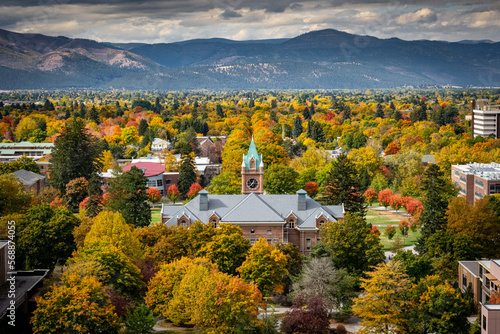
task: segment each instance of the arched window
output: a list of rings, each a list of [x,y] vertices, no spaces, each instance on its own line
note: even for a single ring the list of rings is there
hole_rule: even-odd
[[[295,227],[295,223],[294,219],[290,219],[288,225],[289,228],[293,228]]]
[[[213,228],[217,228],[217,220],[212,220],[212,226]]]

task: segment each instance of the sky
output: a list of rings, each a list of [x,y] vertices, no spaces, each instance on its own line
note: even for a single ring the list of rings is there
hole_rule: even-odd
[[[199,38],[226,38],[236,40],[291,38],[310,31],[330,28],[356,34],[387,38],[395,37],[407,40],[423,39],[452,41],[469,40],[485,40],[500,41],[500,1],[472,0],[455,0],[444,2],[437,0],[413,0],[404,2],[375,0],[362,1],[332,0],[196,0],[107,0],[1,0],[0,5],[0,28],[23,33],[39,33],[52,36],[65,36],[73,38],[86,38],[104,42],[166,43]]]

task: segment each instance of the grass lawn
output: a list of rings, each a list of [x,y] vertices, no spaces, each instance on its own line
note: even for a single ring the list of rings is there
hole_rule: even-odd
[[[372,210],[368,210],[366,217],[367,222],[373,225],[390,225],[388,224],[397,225],[402,220],[407,220],[407,218],[402,214],[406,212],[403,210],[399,211],[399,214],[396,214],[384,211]]]
[[[151,223],[153,225],[161,223],[161,207],[157,207],[155,208],[151,208],[151,214],[152,218]]]
[[[391,250],[391,246],[395,239],[398,234],[402,236],[400,231],[398,227],[396,225],[396,235],[392,238],[394,239],[390,240],[386,237],[384,233],[386,228],[385,226],[379,226],[378,228],[381,233],[380,238],[381,242],[383,246],[383,252]],[[417,239],[421,236],[421,232],[419,228],[416,232],[412,232],[410,229],[408,232],[408,237],[406,238],[402,237],[402,241],[404,242],[404,247],[413,245],[417,243]]]

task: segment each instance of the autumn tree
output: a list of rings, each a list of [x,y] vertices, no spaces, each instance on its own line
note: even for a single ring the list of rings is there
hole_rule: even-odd
[[[296,181],[298,174],[293,168],[286,166],[282,164],[275,164],[268,167],[264,175],[264,188],[267,193],[272,194],[287,194],[294,193],[297,189]]]
[[[146,192],[147,194],[148,200],[152,203],[158,203],[161,198],[161,192],[155,187],[150,187],[152,188],[148,188]]]
[[[108,211],[103,211],[93,219],[93,223],[85,238],[84,244],[86,248],[92,247],[97,244],[102,243],[106,243],[116,247],[117,248],[132,259],[137,260],[142,256],[141,246],[138,240],[135,236],[132,229],[126,222],[121,213]]]
[[[103,200],[103,192],[101,188],[101,181],[100,177],[95,173],[88,182],[87,189],[88,198],[88,202],[86,208],[86,215],[89,217],[94,217],[102,210]]]
[[[0,217],[5,216],[12,213],[21,212],[28,208],[31,201],[32,194],[26,192],[22,183],[12,174],[4,174],[0,176]]]
[[[397,211],[400,209],[403,203],[403,200],[401,195],[399,194],[397,194],[390,197],[390,204],[391,208]]]
[[[40,169],[33,158],[25,156],[22,156],[11,162],[5,162],[0,164],[0,175],[14,172],[18,170],[22,169],[36,173],[40,175]]]
[[[282,280],[287,273],[286,266],[286,257],[278,250],[261,237],[250,249],[244,262],[237,270],[245,281],[250,282],[254,282],[265,295],[269,295],[273,291],[277,293],[283,292]]]
[[[22,269],[46,268],[53,269],[58,262],[64,263],[76,247],[72,233],[74,228],[80,224],[80,220],[72,213],[65,208],[52,209],[47,203],[30,208],[23,219],[16,225],[18,232],[17,244],[19,252],[17,255],[17,262]]]
[[[332,162],[332,169],[329,173],[325,190],[325,198],[328,204],[339,205],[344,205],[345,211],[354,214],[359,214],[364,215],[365,212],[364,199],[359,189],[360,189],[358,174],[354,165],[345,154],[341,154],[337,159]]]
[[[232,171],[223,171],[222,173],[212,178],[210,186],[206,187],[208,191],[213,194],[241,194],[241,177],[236,173]]]
[[[103,169],[99,158],[101,154],[101,150],[94,137],[90,135],[85,126],[85,122],[81,119],[72,118],[67,121],[64,128],[57,138],[51,155],[50,178],[50,183],[64,195],[67,188],[65,188],[69,181],[81,177],[89,180],[95,172],[96,174]]]
[[[282,321],[281,329],[283,333],[292,334],[297,333],[326,334],[330,332],[330,324],[328,318],[328,311],[321,297],[315,296],[307,300],[299,297],[294,300],[294,304],[289,312],[288,311]]]
[[[83,177],[82,177],[72,180],[66,185],[65,189],[66,189],[64,198],[67,204],[68,209],[74,212],[77,212],[80,204],[88,195],[88,181]]]
[[[180,193],[176,185],[170,185],[167,191],[167,198],[173,202],[175,205],[175,201],[180,197]]]
[[[210,241],[203,246],[199,252],[199,254],[208,258],[214,263],[218,265],[219,270],[232,275],[236,275],[236,269],[240,267],[245,260],[247,253],[250,248],[250,244],[248,240],[243,237],[243,233],[240,227],[230,224],[221,224]]]
[[[333,262],[338,269],[344,268],[353,276],[359,276],[373,266],[381,262],[385,259],[379,237],[371,233],[371,227],[363,217],[347,213],[343,221],[336,221],[327,223],[322,226],[321,231],[322,241],[326,246],[332,258]]]
[[[192,199],[197,196],[200,191],[203,190],[203,189],[200,184],[199,184],[195,182],[191,185],[187,194],[187,197],[190,199]]]
[[[33,332],[37,334],[48,333],[77,332],[86,333],[118,333],[120,326],[118,318],[101,283],[94,276],[87,276],[80,279],[79,277],[70,275],[64,281],[63,286],[56,286],[37,301],[37,307],[33,314],[31,321],[33,328]]]
[[[411,283],[399,262],[390,261],[387,263],[381,263],[376,266],[374,270],[366,273],[367,277],[361,279],[361,287],[365,292],[354,300],[353,310],[354,314],[362,319],[360,333],[379,333],[383,334],[402,333],[407,333],[407,322],[405,315]]]
[[[374,200],[378,198],[378,194],[372,189],[367,189],[363,195],[364,196],[367,203],[371,206]]]
[[[385,207],[387,209],[388,206],[390,205],[392,197],[393,197],[393,192],[389,189],[384,189],[379,192],[378,197],[379,203]]]
[[[313,198],[317,195],[319,188],[317,183],[312,181],[308,182],[307,182],[304,188],[304,189],[309,197]]]
[[[119,211],[123,216],[128,224],[131,224],[137,227],[140,226],[148,226],[151,222],[151,210],[149,205],[147,202],[147,179],[142,171],[133,165],[130,170],[120,175],[111,181],[109,190],[110,196],[108,207],[114,211]]]

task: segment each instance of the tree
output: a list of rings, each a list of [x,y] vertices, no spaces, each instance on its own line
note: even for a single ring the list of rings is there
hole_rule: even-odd
[[[158,203],[161,198],[161,192],[156,187],[152,187],[147,189],[147,194],[148,200],[152,203]]]
[[[385,207],[387,211],[387,207],[390,205],[392,197],[393,197],[393,192],[389,189],[384,189],[379,192],[378,197],[379,203]]]
[[[378,198],[378,196],[377,192],[370,188],[371,189],[367,189],[363,195],[365,198],[367,203],[371,206],[374,200]]]
[[[387,180],[381,173],[377,173],[374,177],[370,186],[374,191],[378,193],[379,192],[384,189],[388,188],[388,184]]]
[[[8,163],[1,163],[0,166],[0,175],[8,173],[12,173],[18,170],[22,169],[33,172],[39,174],[40,174],[40,168],[32,158],[25,156],[21,156],[15,160]]]
[[[67,204],[68,209],[74,212],[77,212],[80,204],[88,195],[88,181],[83,177],[81,177],[70,181],[66,186],[65,196],[64,197]]]
[[[139,122],[138,135],[140,136],[144,136],[144,135],[148,129],[148,127],[149,127],[146,119],[141,119],[140,124]]]
[[[210,186],[206,187],[208,191],[213,194],[241,194],[241,177],[236,173],[232,171],[223,171],[221,174],[217,175],[212,178]]]
[[[86,215],[91,218],[96,216],[102,209],[103,199],[103,192],[101,188],[101,181],[100,177],[95,173],[89,180],[87,188],[88,200],[86,208]]]
[[[403,200],[401,195],[399,194],[397,194],[391,197],[390,198],[390,204],[391,208],[397,211],[400,209],[403,203]]]
[[[294,304],[291,309],[291,311],[288,311],[282,321],[281,329],[284,333],[291,334],[297,333],[318,334],[325,334],[330,333],[330,324],[328,320],[328,311],[321,297],[316,296],[313,297],[306,303],[304,299],[298,298],[294,300]]]
[[[32,207],[28,210],[24,219],[17,224],[18,236],[17,243],[19,251],[17,263],[24,269],[45,268],[53,269],[59,261],[63,264],[76,248],[75,242],[72,233],[75,227],[80,224],[80,220],[72,213],[65,208],[52,209],[48,204],[44,204]]]
[[[384,233],[389,240],[393,240],[392,239],[396,233],[396,228],[392,225],[387,225]]]
[[[51,155],[50,178],[51,184],[64,195],[66,188],[65,188],[69,181],[81,177],[89,180],[95,172],[96,173],[102,170],[102,165],[99,159],[101,153],[99,145],[97,145],[95,138],[91,136],[86,128],[83,120],[79,118],[78,119],[73,118],[65,122],[66,126],[57,138]]]
[[[142,254],[140,243],[133,233],[132,229],[126,222],[121,213],[108,211],[103,211],[93,219],[93,224],[86,236],[84,244],[86,248],[90,248],[102,242],[114,246],[132,259],[136,260],[140,258]]]
[[[297,189],[296,180],[298,177],[298,173],[294,169],[283,164],[280,163],[269,166],[264,174],[264,188],[267,193],[272,194],[287,194],[294,193]]]
[[[330,204],[339,205],[343,204],[346,212],[364,215],[365,211],[364,203],[364,199],[359,190],[360,189],[359,178],[355,167],[345,154],[341,154],[336,160],[332,162],[332,170],[328,173],[327,185],[325,188],[325,193],[326,201]]]
[[[37,334],[48,333],[78,332],[83,333],[118,333],[120,328],[120,324],[107,295],[104,291],[102,284],[98,282],[96,278],[92,276],[85,277],[81,279],[75,276],[70,276],[65,279],[63,286],[54,286],[52,290],[37,300],[37,307],[33,314],[31,321],[33,328],[33,332]]]
[[[357,295],[354,290],[356,283],[354,278],[350,277],[345,269],[336,269],[331,259],[327,258],[314,258],[307,262],[303,267],[297,281],[293,283],[293,288],[295,295],[300,296],[308,300],[316,296],[323,299],[328,309],[336,308],[340,309],[344,306],[351,306],[351,299]]]
[[[400,333],[406,333],[407,321],[405,318],[405,312],[408,301],[408,293],[411,286],[411,282],[399,262],[390,261],[387,263],[381,263],[376,266],[374,270],[366,273],[367,278],[361,278],[361,287],[366,292],[354,300],[353,311],[356,315],[362,319],[360,333],[379,333],[383,334]]]
[[[425,253],[425,242],[435,232],[442,229],[446,226],[446,210],[448,206],[448,200],[450,196],[446,189],[450,189],[444,179],[443,171],[442,173],[437,165],[433,164],[428,167],[424,174],[424,178],[422,181],[422,187],[426,194],[425,200],[423,204],[423,211],[420,217],[421,230],[422,236],[419,240],[417,246],[417,251],[421,254]]]
[[[22,183],[12,174],[4,174],[0,176],[0,217],[5,216],[9,214],[20,212],[28,208],[32,195],[26,192],[24,187]]]
[[[292,243],[280,244],[275,247],[285,255],[287,262],[286,268],[288,272],[288,276],[283,279],[284,287],[284,291],[290,291],[292,281],[295,277],[299,275],[302,268],[303,258],[304,258],[300,251],[298,247]]]
[[[307,182],[304,188],[304,189],[309,197],[313,198],[317,195],[318,191],[319,188],[317,183],[312,181],[308,182]]]
[[[333,260],[333,262],[338,269],[345,268],[350,275],[359,277],[371,267],[383,261],[385,258],[380,242],[379,237],[371,233],[371,226],[367,224],[364,218],[357,215],[347,213],[343,221],[337,221],[324,224],[321,228],[322,241],[326,246]]]
[[[287,273],[286,266],[286,258],[283,253],[282,253],[264,239],[260,238],[250,249],[244,262],[237,270],[245,281],[249,282],[253,282],[257,285],[264,295],[268,295],[272,291],[279,293],[283,292],[283,286],[281,282],[284,277]]]
[[[384,118],[383,106],[379,103],[378,105],[377,103],[375,117],[378,118]]]
[[[156,323],[156,319],[150,309],[146,305],[142,304],[127,311],[124,324],[125,324],[127,334],[152,334],[156,332],[153,329]]]
[[[170,185],[167,191],[167,198],[173,202],[175,205],[175,201],[180,197],[180,193],[176,185]]]
[[[421,279],[433,273],[432,262],[428,257],[414,254],[411,250],[404,251],[400,250],[396,254],[393,259],[393,261],[399,261],[403,267],[405,272],[414,284],[418,283]]]
[[[203,189],[200,184],[199,184],[195,182],[191,185],[187,194],[188,198],[191,199],[192,199],[197,196],[200,191],[203,190]]]
[[[230,275],[236,275],[236,269],[240,267],[245,260],[250,246],[249,241],[243,237],[243,233],[240,227],[230,224],[221,224],[214,235],[209,242],[204,245],[199,252],[200,255],[205,256],[218,266],[219,270]]]
[[[300,117],[298,116],[295,117],[293,124],[293,128],[292,137],[295,138],[299,137],[302,134],[303,130],[302,122]]]
[[[191,185],[196,182],[197,178],[194,165],[194,158],[192,154],[183,155],[181,164],[180,168],[178,184],[180,193],[182,198],[187,198],[187,194],[189,190]]]
[[[112,210],[121,212],[127,223],[137,227],[142,226],[148,226],[151,222],[151,209],[147,202],[147,179],[142,171],[133,165],[130,170],[111,180],[109,189],[110,197],[108,205]]]
[[[469,323],[467,319],[470,308],[469,301],[465,300],[460,291],[454,289],[447,281],[443,282],[439,276],[427,276],[411,289],[411,297],[412,303],[409,314],[410,333],[453,333],[462,334],[469,333]]]

